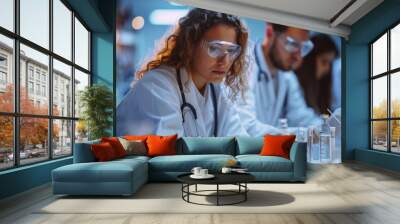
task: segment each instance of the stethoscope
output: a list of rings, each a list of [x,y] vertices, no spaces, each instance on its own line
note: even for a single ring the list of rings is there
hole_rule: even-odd
[[[261,68],[261,64],[260,59],[257,53],[257,46],[255,46],[254,49],[255,61],[257,65],[258,69],[257,80],[258,82],[262,82],[261,81],[263,75],[265,79],[265,82],[269,82],[270,80],[268,75],[267,72],[262,70]],[[286,118],[287,114],[288,98],[288,91],[289,90],[285,91],[285,95],[283,105],[283,110],[281,116],[281,117]]]
[[[193,115],[194,119],[197,120],[197,114],[196,110],[193,105],[187,102],[184,94],[182,84],[180,72],[180,69],[176,69],[178,85],[182,99],[182,103],[180,107],[181,112],[182,116],[182,123],[186,122],[185,121],[184,114],[184,109],[187,108],[190,110]],[[210,86],[211,88],[212,100],[214,111],[214,133],[213,133],[215,137],[217,136],[218,118],[218,110],[215,89],[214,85],[211,82]]]
[[[260,82],[261,82],[262,74],[264,77],[266,82],[269,82],[269,78],[267,72],[262,70],[261,67],[261,63],[257,53],[257,48],[255,45],[254,50],[255,60],[258,68],[257,81]]]

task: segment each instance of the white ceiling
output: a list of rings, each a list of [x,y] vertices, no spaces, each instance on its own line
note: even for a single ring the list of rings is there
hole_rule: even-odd
[[[324,33],[338,35],[347,38],[351,31],[350,26],[378,5],[384,0],[246,0],[169,0],[178,3],[233,14],[280,24],[297,27]],[[338,13],[349,4],[347,9],[338,14]]]
[[[267,9],[272,9],[289,13],[321,19],[328,20],[331,18],[345,6],[350,0],[297,0],[254,0],[246,2],[242,0],[226,0],[226,2],[245,3],[250,5]]]

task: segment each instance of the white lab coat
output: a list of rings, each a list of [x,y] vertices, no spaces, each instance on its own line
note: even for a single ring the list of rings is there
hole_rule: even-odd
[[[183,123],[182,115],[181,111],[182,99],[177,80],[176,69],[168,66],[162,66],[147,72],[141,79],[136,82],[117,108],[117,135],[137,135],[148,134],[167,135],[178,134],[179,137],[186,136],[203,136],[201,137],[213,136],[214,130],[214,109],[212,100],[211,87],[207,84],[204,96],[200,94],[198,90],[184,68],[180,70],[183,89],[187,103],[190,103],[195,108],[197,115],[197,120],[195,120],[193,114],[189,110],[185,110],[185,122]],[[227,136],[248,135],[241,123],[237,112],[225,95],[221,88],[220,84],[214,84],[216,94],[218,110],[218,119],[217,136]]]
[[[296,76],[293,72],[278,71],[277,75],[273,79],[271,75],[262,52],[261,44],[260,43],[255,46],[254,57],[258,57],[258,64],[255,59],[249,77],[249,89],[245,94],[245,98],[238,101],[238,110],[240,115],[241,121],[245,127],[249,135],[254,136],[261,136],[267,134],[280,134],[282,131],[274,127],[279,127],[279,118],[286,118],[288,122],[289,127],[306,127],[310,125],[319,125],[323,123],[320,117],[314,112],[312,108],[307,107],[304,96]],[[260,70],[264,72],[259,74]]]

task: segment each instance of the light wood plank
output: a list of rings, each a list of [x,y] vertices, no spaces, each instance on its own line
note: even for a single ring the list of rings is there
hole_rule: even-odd
[[[354,162],[347,162],[339,165],[310,165],[308,173],[308,183],[314,183],[322,186],[340,197],[347,202],[360,205],[362,213],[356,214],[38,214],[34,213],[37,209],[57,199],[57,197],[52,195],[50,185],[45,185],[40,187],[0,202],[0,223],[13,223],[20,224],[24,223],[35,224],[66,223],[78,223],[89,224],[96,223],[127,224],[131,223],[150,224],[209,224],[218,224],[222,223],[237,224],[256,224],[267,223],[271,224],[290,223],[315,224],[322,223],[331,223],[368,224],[372,223],[387,224],[400,224],[400,174]]]

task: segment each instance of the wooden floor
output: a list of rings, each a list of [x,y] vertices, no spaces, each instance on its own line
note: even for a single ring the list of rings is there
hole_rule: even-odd
[[[144,224],[181,224],[198,224],[216,224],[225,223],[234,224],[243,223],[247,224],[260,223],[302,223],[306,224],[319,223],[359,223],[400,224],[400,174],[391,172],[357,163],[348,162],[338,165],[310,166],[308,174],[308,182],[318,184],[333,192],[350,203],[353,201],[362,202],[367,205],[363,208],[361,213],[353,214],[150,214],[34,214],[35,209],[48,203],[54,199],[49,185],[43,186],[0,202],[0,223],[26,223],[30,224],[71,223],[84,223],[127,224],[131,223]]]

